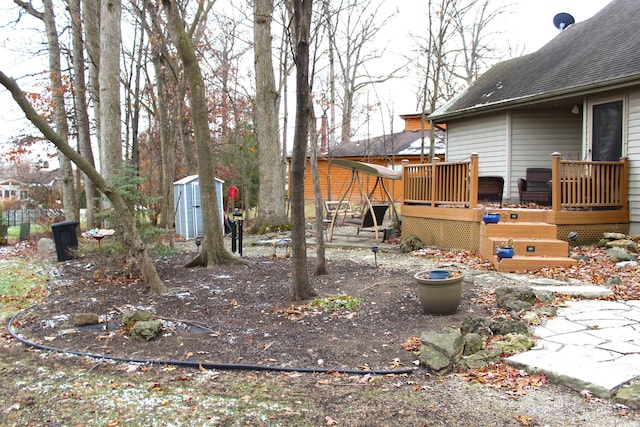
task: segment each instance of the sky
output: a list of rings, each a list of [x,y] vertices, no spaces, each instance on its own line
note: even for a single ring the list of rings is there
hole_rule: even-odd
[[[560,31],[553,26],[553,17],[560,12],[570,13],[577,22],[584,21],[608,4],[612,0],[494,0],[499,2],[512,4],[513,13],[504,16],[500,24],[499,30],[502,34],[495,42],[518,46],[519,51],[523,49],[528,53],[536,50],[556,36]],[[356,139],[376,136],[389,132],[391,125],[389,117],[391,111],[394,117],[393,130],[398,131],[404,126],[398,115],[417,112],[415,96],[416,83],[411,83],[407,78],[393,81],[378,87],[367,97],[380,99],[385,107],[376,113],[377,117],[371,117],[369,126],[363,127]],[[410,32],[418,32],[421,24],[420,13],[415,12],[425,5],[425,0],[393,0],[383,3],[397,16],[386,28],[390,48],[397,50],[410,44]],[[14,31],[8,32],[0,27],[0,55],[3,59],[0,68],[5,74],[15,77],[26,74],[30,70],[39,71],[43,66],[30,64],[24,57],[19,57],[6,47],[23,41],[29,37]],[[0,150],[7,139],[18,134],[25,126],[24,115],[17,108],[5,89],[0,87],[0,135]],[[8,5],[4,4],[0,7],[0,24],[5,24],[6,20],[1,19]]]
[[[554,15],[562,12],[571,14],[577,23],[588,19],[613,0],[491,0],[505,4],[510,4],[511,13],[505,14],[496,22],[496,42],[505,47],[511,45],[518,53],[532,53],[554,38],[560,32],[553,24]],[[394,132],[401,130],[404,123],[397,115],[420,112],[416,107],[416,87],[418,83],[410,79],[401,79],[390,82],[375,90],[377,96],[392,104],[385,108],[395,112],[393,127]],[[408,29],[420,29],[425,0],[394,0],[393,7],[397,12],[397,17],[388,29],[391,39],[391,47],[395,49],[412,43]],[[364,139],[388,133],[391,124],[380,125],[383,114],[378,112],[378,120],[372,120],[367,129],[361,129],[354,139]],[[389,120],[386,112],[384,119]]]

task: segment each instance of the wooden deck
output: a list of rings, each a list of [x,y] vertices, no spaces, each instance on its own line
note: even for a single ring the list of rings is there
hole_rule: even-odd
[[[528,207],[500,205],[483,205],[478,203],[478,156],[474,155],[465,162],[406,165],[403,171],[405,198],[402,207],[402,235],[416,234],[425,244],[445,248],[470,250],[490,259],[498,271],[516,272],[546,267],[571,265],[576,262],[568,257],[568,233],[573,231],[578,233],[578,243],[583,244],[597,242],[604,232],[619,232],[628,234],[630,215],[628,208],[628,164],[625,158],[617,162],[563,161],[558,153],[552,156],[552,207]],[[495,254],[496,248],[503,240],[513,239],[515,243],[515,258],[498,260]],[[482,215],[487,212],[500,213],[501,219],[498,224],[483,224]]]

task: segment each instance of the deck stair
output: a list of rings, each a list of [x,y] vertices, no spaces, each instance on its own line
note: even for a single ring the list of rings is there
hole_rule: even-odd
[[[577,264],[576,260],[568,257],[568,241],[557,240],[557,226],[543,222],[507,221],[494,224],[481,224],[480,254],[492,262],[497,271],[504,272],[522,272],[547,267],[566,267]],[[498,259],[496,255],[496,249],[510,239],[513,240],[514,257]]]

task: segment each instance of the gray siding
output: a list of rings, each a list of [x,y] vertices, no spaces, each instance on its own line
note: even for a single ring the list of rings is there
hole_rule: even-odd
[[[461,161],[469,158],[472,153],[477,153],[479,157],[479,174],[487,176],[492,175],[505,176],[507,156],[507,136],[506,115],[502,113],[475,119],[460,121],[453,121],[447,124],[447,152],[446,157],[447,161]]]
[[[534,111],[516,111],[512,113],[511,137],[512,143],[511,168],[509,183],[513,201],[518,197],[518,190],[517,183],[519,178],[524,178],[526,174],[526,169],[530,167],[551,167],[551,153],[556,152],[562,153],[563,158],[577,160],[582,158],[582,117],[565,110],[538,110]]]
[[[627,154],[629,161],[629,205],[631,217],[630,230],[632,234],[640,234],[640,90],[629,94],[628,112],[627,145]]]

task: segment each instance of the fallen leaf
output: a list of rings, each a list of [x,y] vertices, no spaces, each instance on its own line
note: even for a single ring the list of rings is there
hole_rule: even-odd
[[[339,422],[333,419],[329,416],[327,416],[325,417],[326,425],[331,426],[337,425],[338,423]]]
[[[522,415],[519,415],[515,418],[524,426],[530,426],[531,424],[532,419],[533,418]]]

